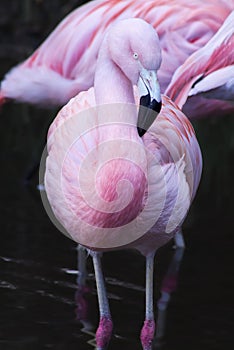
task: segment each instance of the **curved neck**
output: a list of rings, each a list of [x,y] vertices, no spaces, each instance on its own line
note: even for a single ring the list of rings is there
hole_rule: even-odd
[[[135,103],[132,84],[131,82],[125,75],[117,65],[111,60],[106,42],[104,42],[101,48],[99,55],[95,74],[94,85],[95,96],[97,104],[116,103]]]

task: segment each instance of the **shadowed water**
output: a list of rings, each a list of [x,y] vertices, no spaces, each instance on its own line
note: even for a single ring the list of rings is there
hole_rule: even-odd
[[[75,349],[84,350],[92,349],[95,330],[98,322],[98,314],[95,284],[91,260],[87,258],[88,271],[87,286],[84,293],[77,291],[77,257],[76,244],[57,231],[45,213],[37,187],[38,179],[36,174],[28,186],[24,184],[27,174],[40,157],[49,123],[55,115],[55,111],[46,111],[24,105],[12,104],[4,106],[1,112],[1,221],[0,252],[0,349],[7,350]],[[204,170],[201,185],[184,227],[186,247],[181,264],[176,287],[168,304],[167,314],[159,313],[156,306],[165,275],[175,253],[170,243],[157,253],[155,273],[155,309],[159,332],[163,332],[163,337],[155,341],[154,349],[177,350],[189,349],[194,350],[233,349],[234,341],[234,303],[233,224],[234,133],[234,120],[232,115],[224,119],[199,121],[194,124],[202,148],[204,160]],[[104,253],[103,260],[104,272],[107,279],[107,286],[114,323],[114,333],[109,349],[140,349],[139,334],[144,318],[144,258],[134,251]],[[174,277],[178,262],[174,262],[172,273]],[[2,73],[10,66],[9,62],[1,68]]]

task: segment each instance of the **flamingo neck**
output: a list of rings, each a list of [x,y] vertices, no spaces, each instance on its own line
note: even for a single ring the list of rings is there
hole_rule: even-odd
[[[90,225],[107,229],[119,228],[126,225],[136,218],[142,210],[143,200],[147,181],[145,173],[140,166],[130,159],[135,159],[136,145],[141,142],[136,128],[137,110],[128,104],[135,104],[132,83],[110,57],[107,43],[104,41],[100,50],[95,74],[94,85],[94,89],[96,105],[112,104],[116,106],[116,103],[127,104],[129,108],[115,108],[111,109],[113,119],[109,125],[107,117],[107,124],[103,127],[98,129],[98,135],[96,139],[103,146],[97,148],[97,165],[98,171],[95,176],[95,188],[98,195],[92,198],[91,202],[96,204],[84,211],[85,219]],[[102,114],[105,109],[101,109],[97,112]],[[107,161],[103,161],[107,155]],[[116,120],[116,124],[112,123]]]
[[[95,75],[94,84],[95,96],[97,105],[105,104],[118,103],[135,103],[133,92],[133,87],[131,82],[117,65],[111,60],[108,48],[105,44],[102,47],[98,58],[96,71]]]

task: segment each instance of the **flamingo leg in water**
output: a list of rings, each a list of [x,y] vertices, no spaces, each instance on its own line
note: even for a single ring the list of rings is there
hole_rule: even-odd
[[[108,299],[107,296],[104,279],[102,271],[101,262],[101,253],[95,252],[91,252],[94,268],[96,280],[98,298],[100,317],[99,325],[96,332],[96,336],[97,350],[105,350],[107,347],[111,337],[112,333],[113,325],[110,312]]]
[[[180,248],[185,249],[185,244],[182,232],[180,229],[179,231],[177,231],[174,237],[175,247],[176,248]]]
[[[141,331],[141,340],[142,346],[144,350],[151,350],[152,348],[152,342],[154,337],[155,329],[154,311],[153,308],[153,285],[154,277],[153,279],[154,263],[154,259],[155,253],[156,252],[152,253],[146,257],[146,304],[145,319],[143,327]]]
[[[80,245],[77,246],[78,258],[78,275],[77,282],[80,287],[84,286],[86,285],[87,271],[86,264],[87,256],[86,249]],[[180,248],[185,249],[185,244],[182,232],[180,229],[179,231],[177,231],[174,237],[175,249]]]
[[[87,257],[87,253],[86,249],[82,246],[78,244],[77,247],[77,251],[78,255],[77,258],[78,268],[78,272],[77,283],[80,288],[86,286],[87,273],[86,262]]]
[[[77,245],[77,273],[78,271],[77,280],[77,289],[75,297],[77,307],[76,309],[76,313],[77,319],[83,323],[87,322],[88,314],[88,308],[89,310],[88,302],[86,296],[90,293],[90,289],[88,285],[86,284],[87,276],[87,270],[86,265],[87,253],[86,249],[82,246],[81,245]]]

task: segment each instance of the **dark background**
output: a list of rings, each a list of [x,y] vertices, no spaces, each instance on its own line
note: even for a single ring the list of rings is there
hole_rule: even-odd
[[[1,188],[0,284],[0,349],[4,350],[77,349],[82,350],[91,349],[93,336],[88,330],[95,331],[98,319],[95,284],[91,262],[88,257],[88,290],[84,299],[77,295],[77,263],[76,244],[57,231],[47,216],[42,205],[39,192],[36,188],[38,181],[37,174],[26,187],[25,180],[28,173],[40,157],[45,143],[47,128],[56,114],[56,110],[45,110],[22,104],[12,103],[4,106],[0,112],[1,124],[0,134]],[[234,341],[234,278],[233,248],[234,238],[233,206],[234,185],[234,116],[221,117],[215,119],[211,118],[193,122],[202,150],[204,161],[204,169],[201,184],[196,198],[184,226],[184,232],[186,247],[178,278],[177,290],[173,293],[168,307],[165,334],[160,344],[155,349],[177,350],[188,349],[204,350],[215,349],[226,350],[233,349]],[[61,19],[82,1],[31,1],[1,0],[0,13],[0,79],[12,67],[27,57],[38,46]],[[112,313],[115,327],[110,349],[140,349],[139,333],[144,317],[144,258],[133,251],[105,253],[103,262]],[[160,296],[160,287],[174,252],[171,243],[159,250],[156,261],[155,278],[155,310],[157,318],[156,303]],[[77,305],[77,299],[88,304],[86,325],[80,321],[81,312]]]

